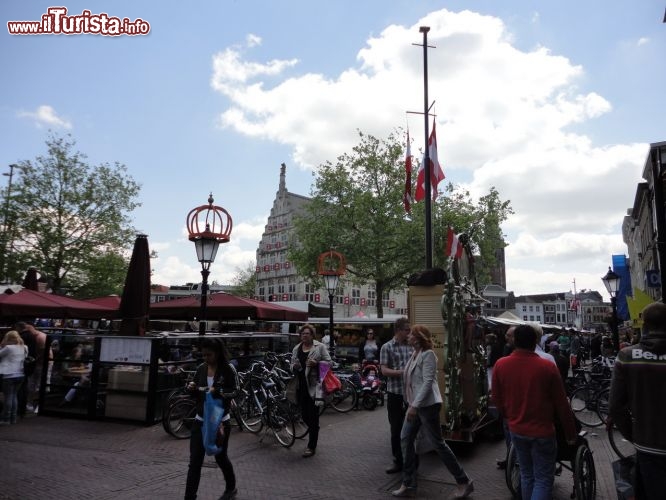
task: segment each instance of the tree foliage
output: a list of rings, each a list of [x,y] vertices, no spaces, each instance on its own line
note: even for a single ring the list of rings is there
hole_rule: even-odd
[[[318,169],[310,203],[304,216],[295,220],[294,239],[291,243],[289,257],[296,265],[299,273],[319,286],[316,265],[318,255],[331,247],[345,255],[348,265],[348,280],[357,283],[374,282],[376,287],[378,316],[383,317],[382,300],[383,293],[404,288],[409,275],[425,268],[424,203],[413,204],[411,215],[406,215],[402,202],[404,190],[404,151],[400,132],[391,134],[384,140],[359,132],[360,141],[351,151],[340,156],[335,163],[327,162]],[[500,225],[511,212],[510,203],[499,198],[499,194],[494,188],[476,203],[468,193],[448,184],[444,193],[432,205],[434,264],[440,267],[445,265],[443,251],[446,238],[446,228],[451,225],[457,233],[467,232],[480,255],[479,272],[485,276],[494,262],[496,248],[505,246]]]
[[[17,182],[12,187],[11,196],[7,203],[13,247],[12,255],[7,256],[9,261],[20,263],[28,262],[47,276],[54,291],[62,291],[66,285],[69,290],[68,277],[72,276],[71,284],[80,287],[103,274],[103,265],[113,263],[112,269],[118,271],[120,257],[130,248],[135,231],[130,223],[129,214],[140,204],[136,201],[141,187],[128,175],[125,166],[116,162],[112,165],[105,163],[95,166],[88,164],[85,155],[74,150],[75,141],[69,137],[51,136],[46,142],[48,154],[20,162]],[[12,267],[13,279],[23,272],[21,268]],[[124,281],[124,275],[120,282],[121,289]]]
[[[67,275],[67,288],[75,296],[82,299],[112,295],[122,295],[128,268],[128,262],[126,258],[119,254],[111,252],[107,252],[103,254],[93,256],[84,263],[80,269],[74,270]]]
[[[233,289],[231,294],[238,296],[252,298],[255,296],[256,281],[256,267],[254,262],[249,262],[245,268],[237,268],[234,276],[232,280]]]

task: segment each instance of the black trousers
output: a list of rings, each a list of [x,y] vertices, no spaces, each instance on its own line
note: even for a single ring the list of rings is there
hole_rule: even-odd
[[[202,429],[202,423],[199,421],[195,421],[192,428],[192,432],[190,440],[190,458],[186,484],[185,496],[185,500],[195,500],[196,498],[201,476],[201,470],[205,456],[205,449],[203,444]],[[227,451],[231,429],[230,421],[228,420],[223,423],[224,433],[224,439],[222,445],[223,451],[215,456],[215,460],[222,472],[226,483],[226,490],[233,490],[236,485],[236,481],[233,467],[228,457]]]
[[[311,398],[307,390],[299,390],[298,397],[301,413],[303,420],[308,427],[308,443],[307,448],[314,450],[316,449],[318,441],[319,428],[319,409],[315,404],[315,400]]]
[[[391,448],[395,464],[401,467],[403,466],[403,457],[401,447],[401,441],[400,437],[406,411],[406,406],[402,395],[388,392],[387,395],[387,410],[391,436]]]

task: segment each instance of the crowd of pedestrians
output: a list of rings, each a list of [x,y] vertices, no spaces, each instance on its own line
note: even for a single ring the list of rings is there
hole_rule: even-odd
[[[485,334],[489,394],[503,424],[507,446],[515,447],[519,467],[522,499],[551,499],[556,469],[559,430],[560,444],[575,445],[577,438],[576,423],[566,397],[565,382],[571,370],[581,365],[586,355],[616,355],[610,394],[610,420],[636,447],[636,486],[638,499],[661,499],[666,488],[666,410],[663,388],[666,377],[666,303],[653,303],[643,311],[644,330],[637,344],[624,338],[624,346],[617,354],[601,334],[585,341],[574,331],[544,333],[538,325],[524,324]],[[402,475],[400,487],[392,492],[393,497],[417,497],[418,441],[426,442],[437,454],[456,483],[452,498],[465,498],[473,494],[474,484],[443,438],[440,417],[443,393],[437,379],[440,361],[434,352],[431,332],[423,325],[411,325],[406,317],[395,322],[393,338],[381,345],[370,328],[359,346],[359,359],[380,365],[382,377],[386,380],[387,436],[391,448],[392,462],[385,473]],[[214,456],[226,484],[221,499],[230,500],[237,495],[236,476],[228,455],[231,401],[239,389],[238,379],[219,339],[204,339],[200,347],[203,360],[189,388],[197,401],[197,414],[192,430],[185,493],[185,500],[196,498],[205,453],[201,430],[206,416],[204,408],[205,386],[223,398],[225,412],[219,424],[216,441],[221,450]],[[45,351],[45,335],[27,323],[17,323],[14,330],[7,333],[0,344],[0,370],[4,399],[0,425],[15,424],[31,403],[36,404],[35,387],[28,382],[32,375],[24,373],[24,361],[30,354],[42,360],[53,355]],[[299,328],[300,342],[293,348],[291,368],[297,380],[297,401],[309,431],[307,445],[301,456],[308,458],[316,454],[319,431],[318,387],[320,363],[332,361],[326,345],[316,340],[314,326],[307,324]],[[499,468],[507,467],[504,460],[497,462]]]

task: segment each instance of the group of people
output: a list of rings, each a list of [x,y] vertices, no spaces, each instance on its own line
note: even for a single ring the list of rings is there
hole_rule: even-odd
[[[15,324],[13,329],[5,333],[0,344],[0,374],[4,398],[3,410],[0,419],[0,425],[7,425],[16,424],[19,418],[23,418],[28,410],[37,412],[37,402],[40,383],[42,376],[43,359],[45,355],[46,334],[38,330],[31,324],[21,321]],[[28,365],[25,362],[27,358],[32,358],[33,362]],[[49,361],[53,355],[49,352]],[[51,361],[48,366],[52,366]]]

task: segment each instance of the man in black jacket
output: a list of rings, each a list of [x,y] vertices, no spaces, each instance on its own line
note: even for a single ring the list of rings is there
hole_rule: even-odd
[[[610,417],[623,436],[634,443],[637,451],[636,455],[638,468],[637,487],[643,491],[644,496],[637,497],[649,500],[663,499],[666,489],[666,400],[666,304],[658,302],[649,305],[643,309],[642,316],[644,324],[642,337],[640,343],[622,349],[618,354],[614,365],[609,404]]]

